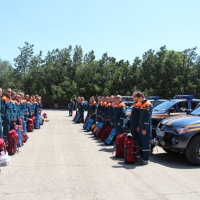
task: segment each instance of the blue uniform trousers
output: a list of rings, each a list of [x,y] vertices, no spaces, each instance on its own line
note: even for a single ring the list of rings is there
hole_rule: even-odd
[[[8,136],[8,132],[10,131],[11,120],[10,117],[6,117],[5,115],[4,119],[3,132],[3,136],[4,140],[7,140]]]
[[[149,160],[151,149],[151,140],[152,138],[150,128],[151,128],[150,126],[148,130],[147,130],[145,135],[142,134],[142,129],[140,128],[139,138],[140,142],[141,152],[141,157],[145,159],[143,160]]]

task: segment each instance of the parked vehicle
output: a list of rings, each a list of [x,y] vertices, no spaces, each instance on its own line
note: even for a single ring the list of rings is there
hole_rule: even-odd
[[[156,138],[152,141],[153,145],[156,145],[162,147],[164,151],[169,152],[167,153],[175,152],[184,153],[187,159],[191,164],[200,166],[200,107],[198,104],[197,108],[187,115],[181,115],[167,118],[162,120],[158,125],[156,129]]]

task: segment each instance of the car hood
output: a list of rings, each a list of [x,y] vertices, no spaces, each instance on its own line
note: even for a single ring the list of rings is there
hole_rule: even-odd
[[[166,110],[160,110],[156,111],[153,109],[152,115],[161,114],[167,113],[166,112]]]
[[[200,126],[200,117],[198,116],[189,115],[187,116],[179,116],[167,118],[161,121],[161,123],[169,126],[180,127],[184,127],[194,124],[199,124]]]

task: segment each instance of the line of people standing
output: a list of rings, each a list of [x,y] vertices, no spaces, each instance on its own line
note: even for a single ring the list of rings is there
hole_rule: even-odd
[[[41,97],[37,95],[33,96],[29,96],[27,93],[24,97],[24,93],[15,94],[17,93],[13,91],[12,92],[11,88],[7,88],[5,92],[5,96],[4,94],[2,98],[2,90],[0,87],[0,138],[3,138],[6,142],[8,138],[8,133],[12,127],[14,123],[18,124],[20,118],[24,121],[26,121],[28,117],[29,118],[34,117],[32,116],[37,116],[38,112],[42,109],[42,101]]]
[[[132,96],[134,102],[130,118],[130,123],[131,133],[134,139],[139,145],[141,149],[141,165],[147,165],[149,162],[149,158],[151,151],[152,126],[151,118],[153,107],[150,101],[147,100],[142,92],[138,91],[133,93]],[[96,121],[101,122],[108,126],[109,125],[115,128],[117,135],[124,132],[125,125],[126,121],[126,105],[122,101],[121,95],[114,96],[113,95],[109,96],[103,97],[105,96],[98,96],[96,103],[94,96],[91,97],[88,109],[87,118],[93,119],[93,124],[96,124]],[[79,97],[77,100],[77,104],[78,112],[81,113],[81,117],[84,118],[84,109],[82,109],[84,100],[84,98]]]

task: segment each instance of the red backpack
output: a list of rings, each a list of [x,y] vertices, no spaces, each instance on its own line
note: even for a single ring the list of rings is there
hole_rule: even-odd
[[[47,118],[47,114],[45,113],[43,113],[43,117],[46,118]]]
[[[103,125],[98,132],[96,136],[97,136],[97,138],[101,139],[101,136],[104,131],[105,130],[107,126],[105,125]]]
[[[140,149],[138,145],[135,143],[133,138],[131,134],[130,133],[128,134],[127,135],[124,141],[124,153],[125,163],[135,163],[136,161],[136,156],[139,152]]]
[[[106,128],[101,135],[101,138],[104,143],[110,133],[112,128],[110,127],[112,126],[107,126]]]
[[[124,133],[117,135],[116,138],[116,142],[115,146],[116,144],[115,149],[116,153],[116,157],[120,158],[124,158],[124,143],[126,134]]]
[[[0,138],[0,156],[1,154],[2,149],[6,154],[6,146],[3,138]]]
[[[22,129],[22,142],[25,143],[27,141],[28,137],[28,136]]]
[[[28,118],[27,121],[27,130],[28,132],[32,132],[34,129],[34,120],[32,118]]]
[[[10,130],[8,133],[8,145],[7,150],[9,155],[14,155],[17,151],[18,153],[18,146],[17,148],[18,144],[18,133],[14,130]]]

